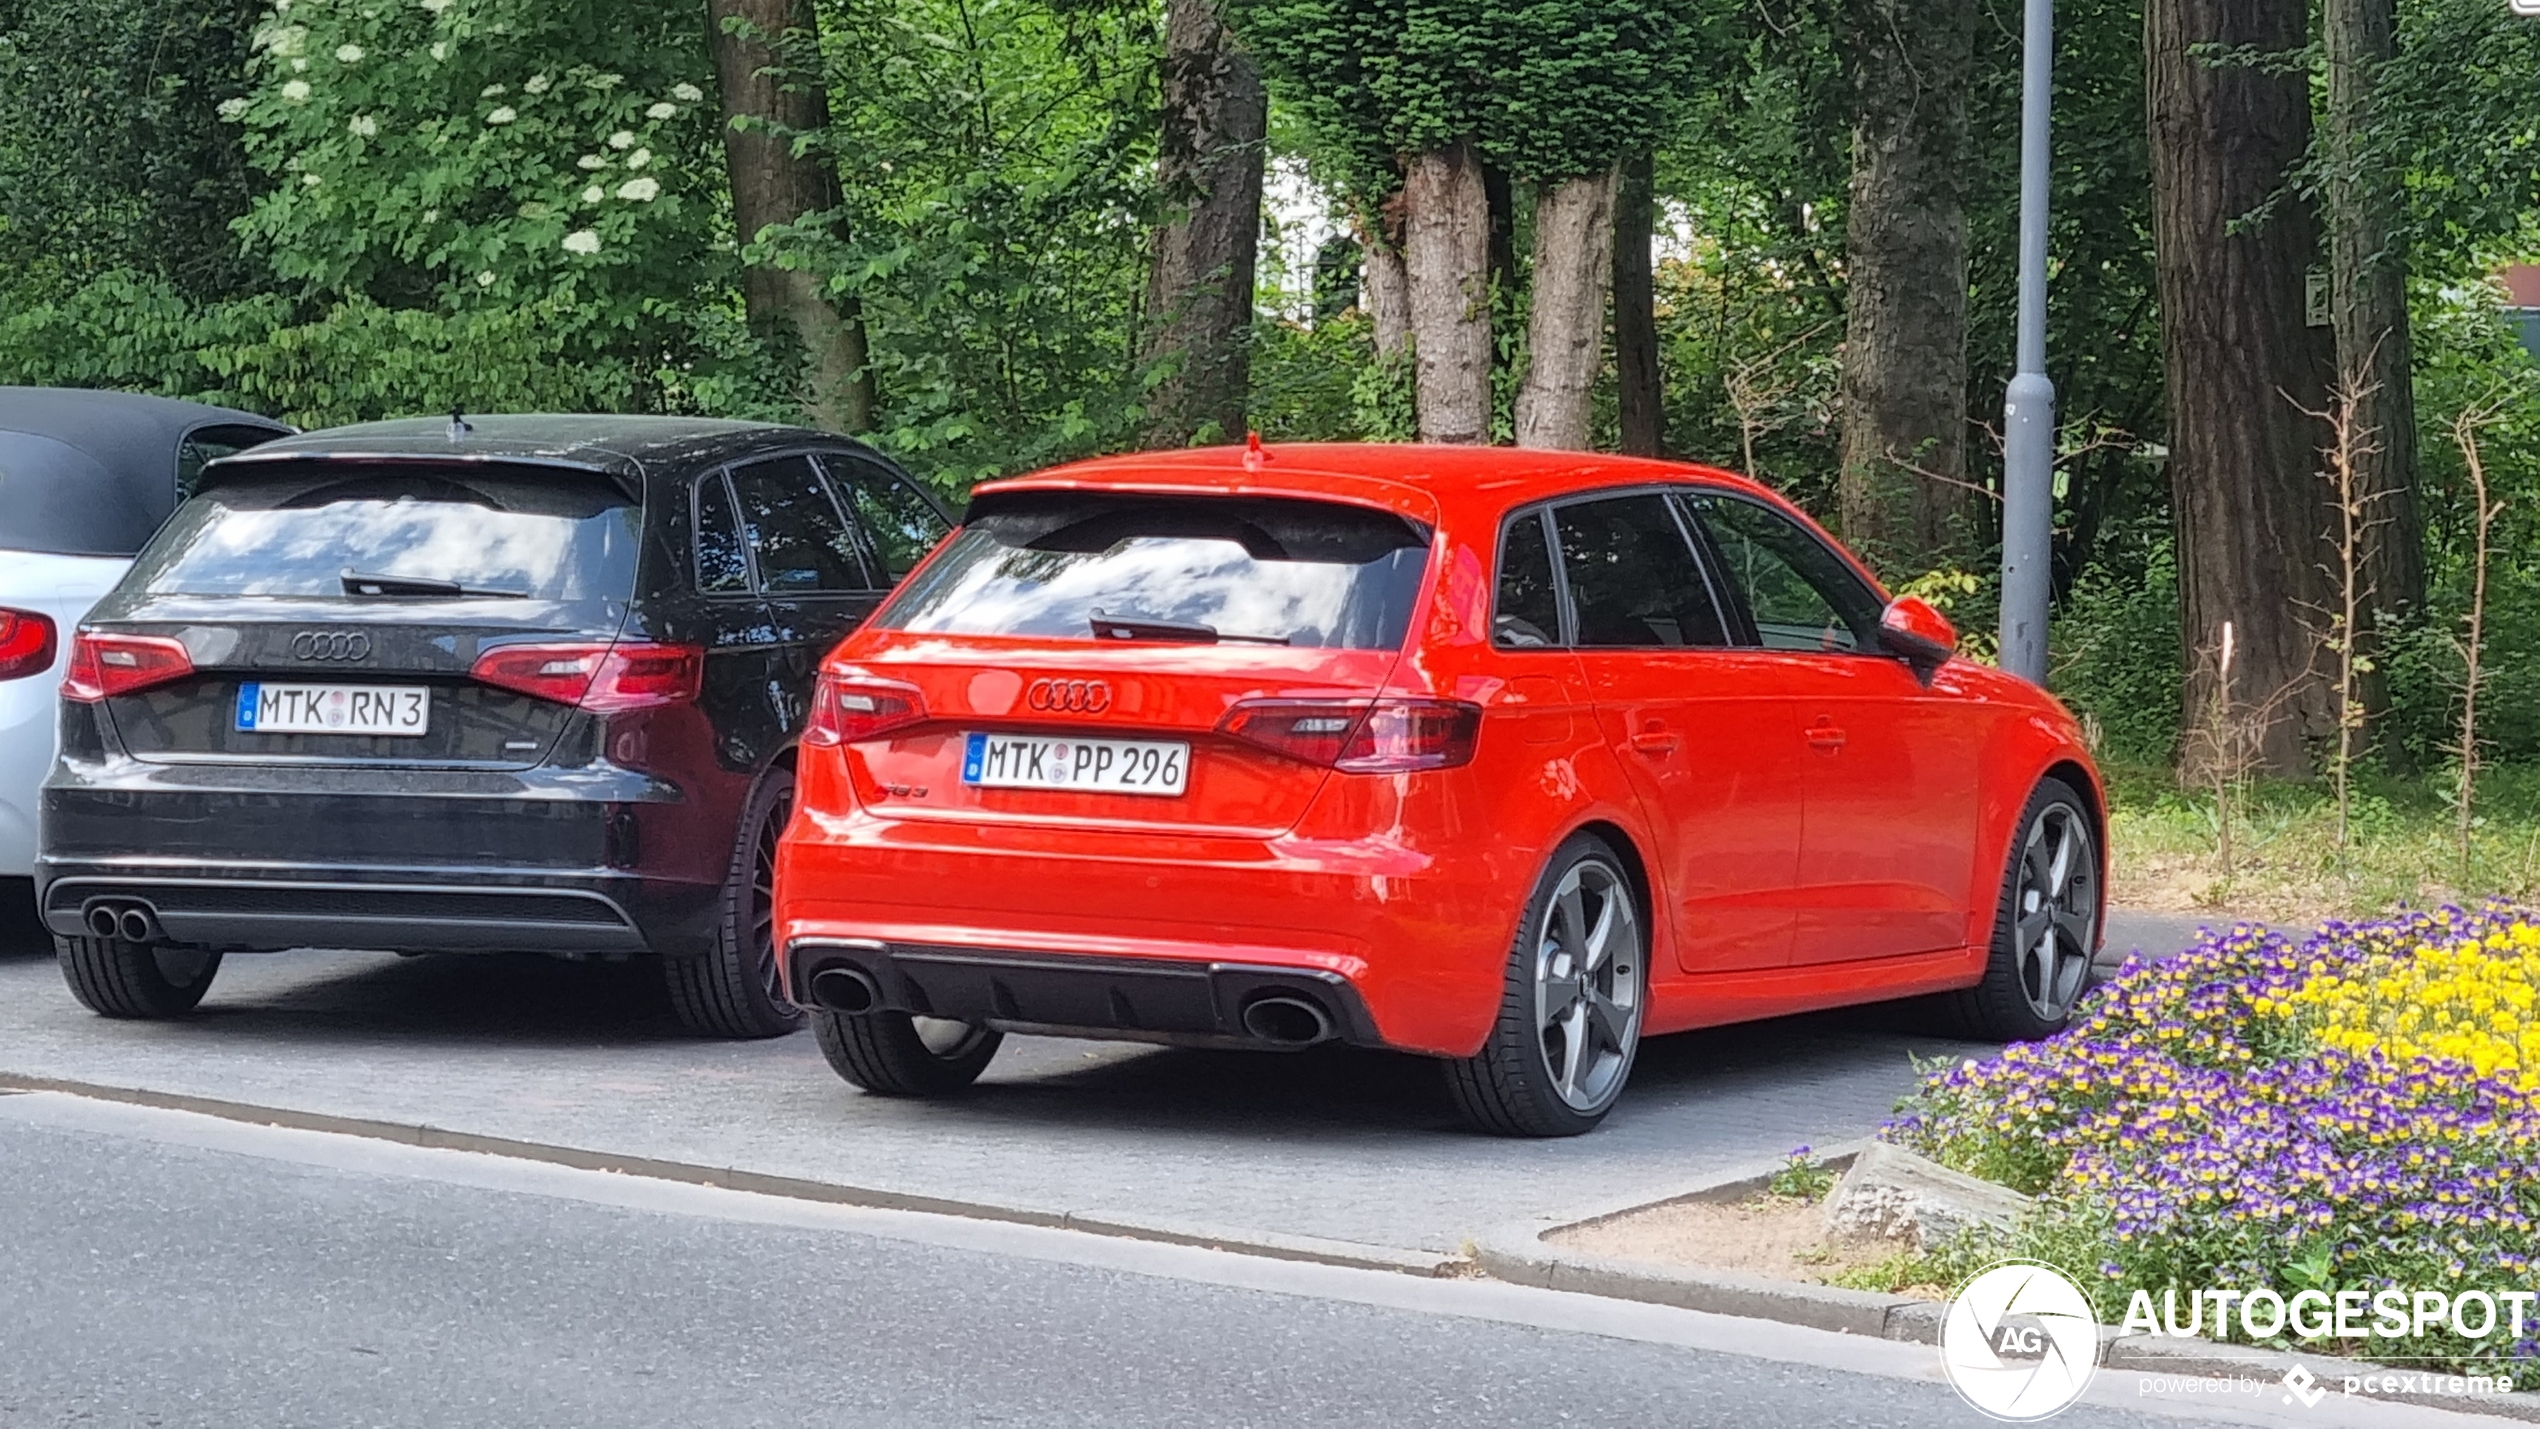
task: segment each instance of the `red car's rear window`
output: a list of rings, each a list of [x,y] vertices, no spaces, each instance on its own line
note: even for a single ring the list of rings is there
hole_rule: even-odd
[[[1282,644],[1304,648],[1391,650],[1401,647],[1426,567],[1430,533],[1398,515],[1337,503],[1262,497],[1162,497],[1126,494],[1017,492],[984,500],[949,546],[874,618],[882,628],[920,632],[1072,639],[1172,639]]]

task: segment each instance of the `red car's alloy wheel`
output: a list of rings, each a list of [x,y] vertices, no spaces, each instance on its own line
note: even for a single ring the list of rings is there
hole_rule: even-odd
[[[2096,886],[2098,866],[2088,819],[2074,804],[2058,800],[2044,804],[2029,824],[2018,861],[2016,959],[2020,990],[2041,1023],[2059,1023],[2069,1016],[2088,979],[2099,906]]]
[[[1587,1115],[1602,1112],[1620,1091],[1637,1041],[1641,1013],[1639,964],[1642,940],[1630,886],[1619,870],[1599,857],[1576,862],[1562,878],[1547,909],[1537,943],[1535,980],[1537,1024],[1551,1088],[1571,1109]]]

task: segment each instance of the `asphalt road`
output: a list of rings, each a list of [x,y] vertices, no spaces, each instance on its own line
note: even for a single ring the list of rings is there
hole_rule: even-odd
[[[1474,1281],[1430,1281],[1038,1228],[829,1207],[43,1094],[0,1095],[0,1425],[370,1426],[1082,1425],[1557,1424],[1911,1429],[1984,1423],[1943,1385],[1931,1349]],[[2464,1423],[2422,1410],[2360,1404],[2277,1412],[2247,1393],[2226,1404],[2155,1397],[2105,1371],[2086,1402],[2055,1421],[2079,1429],[2175,1423],[2179,1416],[2242,1422],[2400,1426]]]

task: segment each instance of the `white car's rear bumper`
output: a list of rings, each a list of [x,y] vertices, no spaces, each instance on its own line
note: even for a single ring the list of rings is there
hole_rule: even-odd
[[[76,626],[98,599],[110,590],[130,564],[127,559],[0,551],[0,607],[40,613],[53,619],[57,634],[53,666],[45,673],[0,682],[0,877],[31,876],[36,860],[38,792],[55,759],[58,691]]]

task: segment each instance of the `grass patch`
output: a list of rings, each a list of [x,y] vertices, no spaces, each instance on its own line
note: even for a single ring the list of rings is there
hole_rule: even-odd
[[[2540,765],[2507,765],[2482,771],[2467,867],[2462,862],[2450,776],[2403,777],[2358,771],[2345,849],[2336,846],[2334,801],[2325,783],[2256,782],[2233,799],[2233,867],[2221,866],[2212,793],[2180,788],[2165,769],[2114,765],[2102,770],[2110,786],[2111,899],[2130,907],[2298,922],[2379,915],[2404,906],[2423,907],[2500,895],[2524,900],[2540,893]]]

